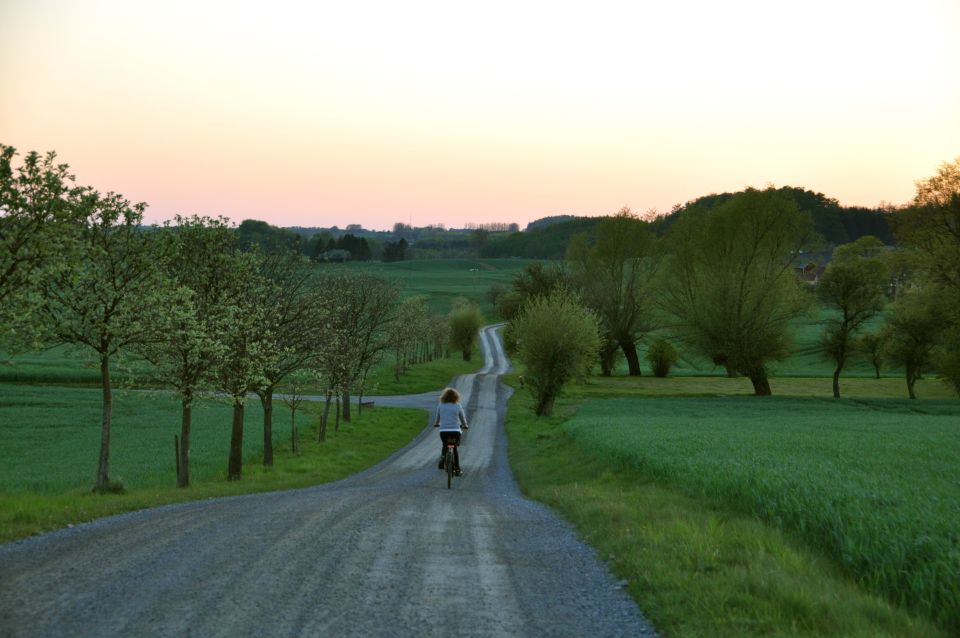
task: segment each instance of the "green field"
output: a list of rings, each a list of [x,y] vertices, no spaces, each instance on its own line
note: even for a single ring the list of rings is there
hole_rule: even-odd
[[[768,398],[708,398],[587,401],[563,427],[579,444],[609,458],[612,463],[634,467],[658,483],[672,486],[689,495],[708,497],[794,534],[831,556],[860,583],[960,632],[960,456],[960,406],[955,402],[909,402],[905,400],[832,401],[774,397]]]
[[[446,260],[419,260],[385,263],[376,262],[348,264],[341,266],[318,266],[318,269],[343,267],[371,272],[395,280],[401,285],[403,296],[424,295],[431,311],[442,314],[449,312],[451,301],[458,296],[463,296],[480,304],[481,309],[488,318],[495,317],[495,310],[486,297],[487,291],[494,285],[510,286],[514,274],[518,273],[535,260],[519,259],[450,259]]]
[[[0,446],[4,451],[0,472],[0,485],[4,491],[32,491],[50,493],[93,484],[99,450],[101,397],[99,389],[0,384],[0,412],[4,425],[0,430]],[[173,436],[180,432],[180,403],[170,393],[128,390],[115,394],[111,448],[111,477],[132,489],[168,484],[175,480],[175,462]],[[197,401],[193,410],[191,473],[193,478],[204,480],[225,473],[230,437],[232,406],[224,401]],[[262,413],[258,399],[248,402],[245,421],[244,457],[250,459],[263,452]],[[278,425],[274,443],[281,446],[289,441],[289,414],[280,404],[276,408]],[[300,414],[299,427],[306,429],[310,425],[308,413]]]
[[[179,432],[179,405],[170,397],[137,392],[118,392],[111,455],[112,478],[121,480],[128,493],[100,495],[92,493],[99,446],[99,392],[93,389],[0,385],[0,449],[4,452],[0,466],[0,543],[103,516],[175,502],[221,496],[304,487],[343,478],[375,464],[410,441],[424,426],[426,415],[420,410],[385,408],[367,410],[335,432],[331,424],[326,443],[315,441],[321,405],[305,402],[297,413],[301,452],[297,457],[290,452],[290,411],[279,402],[275,406],[275,463],[271,469],[262,466],[262,423],[257,400],[249,405],[244,436],[245,462],[242,481],[225,481],[230,432],[231,407],[219,401],[200,401],[195,404],[191,461],[191,486],[187,489],[175,488],[173,435]]]

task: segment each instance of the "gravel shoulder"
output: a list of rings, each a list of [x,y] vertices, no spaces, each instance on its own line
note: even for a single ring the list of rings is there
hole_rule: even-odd
[[[509,389],[498,381],[509,365],[494,327],[481,332],[485,366],[481,372],[456,378],[471,425],[460,452],[465,475],[447,491],[445,477],[435,468],[441,445],[431,427],[404,449],[373,468],[342,481],[309,489],[194,502],[121,515],[0,546],[0,636],[411,636],[434,635],[491,636],[655,636],[636,605],[572,528],[544,507],[522,497],[508,468],[503,420]],[[401,398],[375,397],[376,404],[433,408],[438,392]]]

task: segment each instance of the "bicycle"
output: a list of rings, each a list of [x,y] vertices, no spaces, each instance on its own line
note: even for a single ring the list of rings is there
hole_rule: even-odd
[[[446,451],[444,457],[444,468],[446,472],[447,482],[448,489],[452,489],[452,477],[461,475],[454,470],[455,458],[459,442],[459,437],[448,437],[446,445]],[[463,430],[466,431],[468,428],[464,426]]]

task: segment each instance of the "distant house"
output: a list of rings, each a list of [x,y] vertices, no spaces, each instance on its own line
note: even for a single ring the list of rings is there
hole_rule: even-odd
[[[816,286],[819,282],[824,272],[826,267],[813,262],[810,262],[803,266],[796,267],[796,274],[798,281],[805,283],[811,286]]]

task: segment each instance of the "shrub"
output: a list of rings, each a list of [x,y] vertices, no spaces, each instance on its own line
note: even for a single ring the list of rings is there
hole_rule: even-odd
[[[450,316],[450,347],[454,350],[461,350],[464,361],[470,361],[473,347],[477,339],[479,330],[482,324],[482,320],[479,308],[474,304],[461,302],[456,304]]]
[[[554,401],[565,383],[586,373],[594,361],[599,347],[597,319],[591,311],[581,305],[577,297],[563,289],[559,289],[544,297],[534,297],[525,304],[519,317],[513,322],[512,337],[516,345],[519,357],[526,367],[525,383],[535,399],[535,411],[538,416],[547,416],[551,414]]]
[[[646,357],[651,366],[652,373],[657,377],[666,377],[673,365],[675,365],[678,359],[678,354],[673,346],[667,341],[663,339],[657,339],[649,348],[647,352]]]

